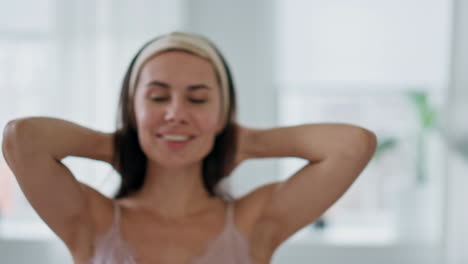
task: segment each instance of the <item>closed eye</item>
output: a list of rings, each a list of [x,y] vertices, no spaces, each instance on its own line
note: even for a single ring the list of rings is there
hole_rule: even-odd
[[[160,102],[168,100],[168,98],[151,98],[152,101]]]
[[[201,104],[206,102],[206,100],[200,100],[194,99],[190,99],[190,101],[194,103]]]
[[[161,97],[157,98],[151,98],[152,101],[159,102],[163,102],[169,100],[169,98],[164,97]],[[202,104],[206,102],[206,100],[196,99],[190,99],[191,102],[198,104]]]

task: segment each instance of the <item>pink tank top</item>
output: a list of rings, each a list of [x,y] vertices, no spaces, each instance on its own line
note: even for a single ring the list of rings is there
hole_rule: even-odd
[[[226,220],[224,230],[210,242],[204,254],[193,259],[188,264],[216,264],[220,263],[227,264],[255,264],[250,258],[248,253],[249,251],[248,242],[242,233],[236,227],[234,223],[233,202],[227,201]],[[114,200],[114,218],[113,223],[109,231],[97,240],[97,244],[95,250],[95,254],[88,264],[138,264],[135,260],[130,249],[120,236],[119,224],[120,220],[120,208]]]

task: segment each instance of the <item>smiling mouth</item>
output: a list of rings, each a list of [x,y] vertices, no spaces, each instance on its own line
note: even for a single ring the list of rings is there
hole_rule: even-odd
[[[168,140],[173,141],[181,142],[186,141],[190,139],[190,136],[180,135],[162,135],[161,137],[164,139]]]
[[[184,143],[189,141],[196,137],[192,136],[186,135],[166,134],[158,134],[157,137],[166,141],[177,143]]]
[[[183,136],[177,135],[179,136],[169,135],[159,135],[158,137],[166,147],[172,150],[181,150],[188,146],[192,141],[194,138],[194,136]]]

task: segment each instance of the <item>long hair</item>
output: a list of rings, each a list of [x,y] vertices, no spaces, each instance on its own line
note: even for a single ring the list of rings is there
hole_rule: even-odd
[[[143,186],[145,182],[147,163],[147,158],[142,150],[138,140],[138,134],[135,127],[131,124],[132,114],[129,92],[130,86],[130,78],[134,64],[142,50],[154,41],[158,40],[161,37],[157,37],[144,45],[137,53],[132,60],[126,72],[121,88],[118,110],[117,125],[117,129],[114,138],[114,159],[113,163],[119,173],[121,180],[121,184],[117,192],[114,196],[115,199],[123,198],[140,190]],[[220,52],[213,43],[204,38],[210,44],[221,59],[227,75],[228,87],[228,95],[223,96],[229,96],[229,106],[227,114],[227,123],[224,129],[217,135],[212,149],[202,162],[202,170],[203,184],[205,189],[211,197],[220,196],[216,189],[217,185],[223,178],[228,176],[228,169],[234,161],[236,151],[237,133],[235,124],[236,120],[236,97],[234,84],[230,70],[226,61]]]

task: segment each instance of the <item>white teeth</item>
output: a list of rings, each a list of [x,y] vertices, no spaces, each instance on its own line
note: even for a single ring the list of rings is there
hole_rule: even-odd
[[[175,141],[185,141],[189,139],[189,136],[179,135],[172,135],[164,134],[166,135],[162,135],[162,137],[168,140]]]

